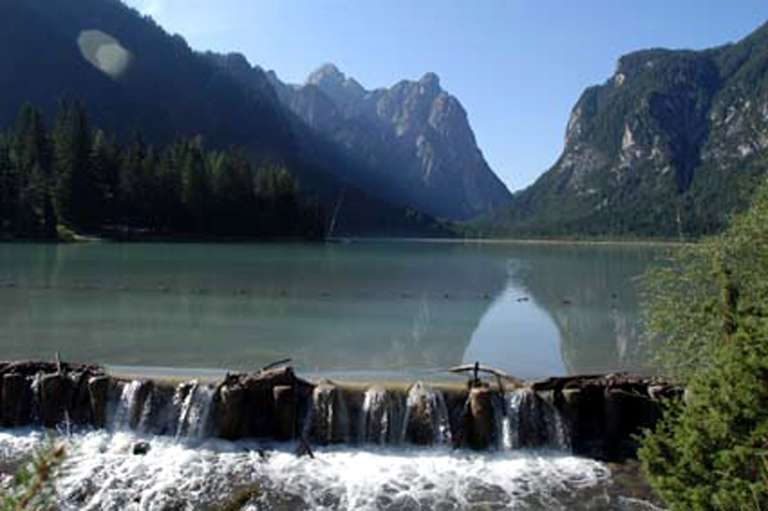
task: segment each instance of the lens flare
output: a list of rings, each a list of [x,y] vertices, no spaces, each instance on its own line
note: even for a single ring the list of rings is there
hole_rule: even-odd
[[[130,67],[133,61],[133,56],[130,51],[123,47],[119,41],[110,35],[98,30],[85,30],[80,32],[78,39],[78,46],[83,57],[95,67],[112,78],[118,79],[125,74]]]

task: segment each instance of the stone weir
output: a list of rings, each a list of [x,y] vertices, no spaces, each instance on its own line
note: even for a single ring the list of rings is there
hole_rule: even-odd
[[[658,420],[663,399],[680,398],[680,389],[658,379],[624,374],[566,377],[526,383],[509,378],[488,382],[474,378],[466,384],[391,384],[385,385],[339,384],[329,381],[311,382],[298,378],[290,367],[269,369],[250,374],[230,374],[215,384],[193,381],[178,383],[162,380],[125,380],[108,375],[101,367],[58,363],[14,362],[1,364],[0,419],[4,428],[34,425],[67,430],[78,427],[91,427],[187,437],[237,439],[297,440],[302,452],[311,453],[311,446],[339,443],[405,445],[439,445],[461,448],[511,450],[525,448],[552,448],[604,460],[618,460],[635,455],[635,435]]]

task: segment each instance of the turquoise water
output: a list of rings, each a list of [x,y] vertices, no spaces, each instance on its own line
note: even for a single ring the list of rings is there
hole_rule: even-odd
[[[356,379],[380,378],[443,377],[447,367],[477,360],[526,378],[577,373],[637,369],[644,363],[638,307],[637,278],[663,251],[657,247],[636,245],[601,245],[431,242],[421,241],[364,241],[322,244],[0,244],[0,347],[4,358],[52,358],[58,350],[64,359],[124,366],[250,370],[289,356],[302,373]]]

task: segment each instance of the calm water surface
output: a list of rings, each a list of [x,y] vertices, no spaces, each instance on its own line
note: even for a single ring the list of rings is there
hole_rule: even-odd
[[[445,367],[478,360],[524,378],[638,368],[643,364],[636,278],[665,251],[653,246],[542,244],[361,241],[344,244],[0,244],[0,358],[50,358],[58,350],[65,359],[114,365],[249,370],[289,356],[303,373],[352,378],[443,377]]]

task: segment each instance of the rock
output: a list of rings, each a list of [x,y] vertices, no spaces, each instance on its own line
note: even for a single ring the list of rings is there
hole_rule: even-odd
[[[151,447],[150,443],[145,441],[137,441],[132,445],[132,449],[131,451],[133,455],[146,455],[150,451]]]
[[[620,234],[626,232],[660,236],[698,235],[721,230],[730,213],[749,197],[749,186],[742,191],[738,187],[745,169],[763,176],[764,170],[755,154],[764,154],[768,146],[768,126],[758,106],[766,102],[763,84],[767,74],[763,66],[764,52],[749,51],[765,40],[768,28],[763,26],[740,42],[700,51],[642,50],[620,57],[613,80],[586,89],[574,107],[568,124],[564,151],[553,166],[531,186],[515,195],[507,211],[498,215],[511,232],[550,233],[567,226],[582,233]],[[685,208],[669,197],[687,196]],[[741,69],[761,69],[747,78]],[[735,58],[740,58],[738,66],[723,65]],[[712,171],[718,176],[717,180],[708,177]]]
[[[505,186],[492,171],[479,150],[466,113],[458,99],[442,89],[438,75],[426,72],[420,80],[404,80],[391,87],[368,91],[353,79],[347,77],[333,65],[327,64],[310,75],[306,85],[294,87],[281,82],[273,72],[269,78],[281,102],[313,129],[353,153],[355,159],[370,166],[361,175],[386,176],[386,181],[378,178],[377,192],[382,198],[395,200],[434,216],[456,220],[467,219],[499,209],[510,202],[511,195]],[[347,179],[360,179],[357,185],[365,185],[364,179],[347,175]]]

